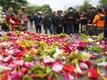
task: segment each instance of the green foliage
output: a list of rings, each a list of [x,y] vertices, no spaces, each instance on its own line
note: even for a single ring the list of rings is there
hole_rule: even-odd
[[[42,41],[39,43],[40,45],[38,49],[41,55],[41,57],[39,58],[41,58],[48,55],[53,56],[51,55],[55,54],[56,50],[56,48],[58,45],[58,43],[56,42],[51,45],[49,45],[45,42]]]
[[[41,79],[48,75],[51,71],[52,71],[50,67],[40,66],[42,65],[38,65],[34,66],[32,69],[31,67],[31,71],[35,72],[37,77],[41,78]]]
[[[100,6],[105,6],[107,2],[107,0],[101,0],[98,2],[102,5]]]
[[[24,61],[30,62],[34,60],[34,56],[30,53],[29,54],[25,54],[23,58]]]
[[[51,9],[49,5],[45,4],[46,5],[41,6],[41,11],[44,11],[42,12],[46,11],[50,13],[51,13]]]
[[[52,12],[52,11],[49,5],[46,4],[42,6],[39,6],[35,5],[37,6],[33,5],[28,5],[27,8],[27,12],[30,14],[32,14],[39,11],[45,12],[46,11],[50,13]]]
[[[27,0],[0,0],[0,4],[4,9],[5,12],[11,5],[13,7],[14,11],[14,12],[18,12],[17,11],[21,6],[25,6],[27,4]]]
[[[98,63],[105,62],[107,61],[107,59],[103,57],[104,58],[99,58],[95,61]]]
[[[9,24],[8,26],[4,20],[1,25],[2,30],[7,31],[9,31]]]
[[[5,41],[9,39],[9,37],[5,35],[3,35],[1,39],[0,37],[0,41]]]
[[[100,34],[96,37],[100,40],[104,39],[104,34],[102,33],[103,34]]]
[[[28,76],[30,75],[24,75],[23,80],[33,80]]]
[[[79,6],[79,11],[81,12],[88,11],[92,6],[93,5],[89,3],[89,0],[85,0],[83,5]]]
[[[75,64],[78,63],[80,62],[78,61],[85,58],[85,56],[80,53],[79,53],[75,51],[76,52],[72,52],[67,58],[71,60],[71,63]]]
[[[97,53],[101,52],[103,50],[99,45],[95,44],[95,45],[89,47],[88,49],[89,51],[93,51]]]
[[[81,34],[81,36],[80,34],[81,38],[86,40],[91,37],[85,34]]]

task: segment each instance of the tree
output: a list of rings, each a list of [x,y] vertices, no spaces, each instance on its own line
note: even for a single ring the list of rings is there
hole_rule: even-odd
[[[32,5],[28,5],[27,8],[26,8],[28,13],[30,14],[40,11],[45,12],[46,11],[50,13],[52,12],[52,11],[49,5],[46,4],[42,6]]]
[[[52,10],[48,4],[44,4],[46,5],[41,6],[43,12],[46,11],[49,13],[53,12],[52,11]]]
[[[92,6],[89,1],[90,0],[85,0],[83,4],[84,5],[82,5],[78,7],[80,12],[88,11]]]
[[[27,1],[25,0],[0,0],[0,6],[2,6],[5,12],[11,5],[14,9],[14,12],[18,12],[17,11],[21,6],[25,6],[27,3]]]
[[[33,5],[27,5],[27,6],[26,10],[27,8],[27,13],[32,14],[36,12],[36,10],[37,6]]]
[[[107,2],[107,0],[101,0],[99,1],[100,5],[101,6],[105,6]]]

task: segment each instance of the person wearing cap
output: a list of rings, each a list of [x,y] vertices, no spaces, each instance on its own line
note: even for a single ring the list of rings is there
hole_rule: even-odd
[[[103,11],[104,10],[100,8],[99,7],[98,12],[95,16],[93,22],[93,24],[95,28],[95,34],[99,34],[104,32],[104,28],[105,20],[105,16]]]
[[[70,7],[67,14],[64,16],[64,21],[66,26],[65,29],[65,33],[68,34],[72,34],[70,33],[74,34],[74,30],[75,22],[75,14],[72,7]]]
[[[41,33],[41,24],[42,18],[40,13],[38,12],[34,14],[33,19],[36,30],[36,33]]]

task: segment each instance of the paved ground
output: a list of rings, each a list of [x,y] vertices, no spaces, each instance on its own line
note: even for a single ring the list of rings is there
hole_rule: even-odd
[[[30,22],[28,22],[28,31],[36,33],[36,30],[34,25],[34,23],[31,27]]]
[[[36,33],[36,31],[34,23],[32,24],[34,25],[30,25],[30,22],[28,22],[28,31],[35,33]],[[44,35],[45,33],[42,25],[42,31],[41,31]],[[49,34],[49,31],[48,32]]]

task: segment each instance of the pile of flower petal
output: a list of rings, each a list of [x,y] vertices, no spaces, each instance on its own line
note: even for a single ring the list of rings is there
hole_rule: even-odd
[[[86,80],[90,79],[97,80],[101,79],[102,80],[106,80],[107,78],[107,61],[106,57],[107,51],[107,46],[103,40],[101,39],[103,38],[102,34],[98,36],[95,36],[91,37],[84,34],[79,35],[71,35],[61,34],[57,35],[45,34],[46,35],[40,34],[36,34],[29,32],[21,32],[17,31],[15,32],[8,32],[5,34],[0,36],[0,80],[76,80],[74,79],[81,80]]]

